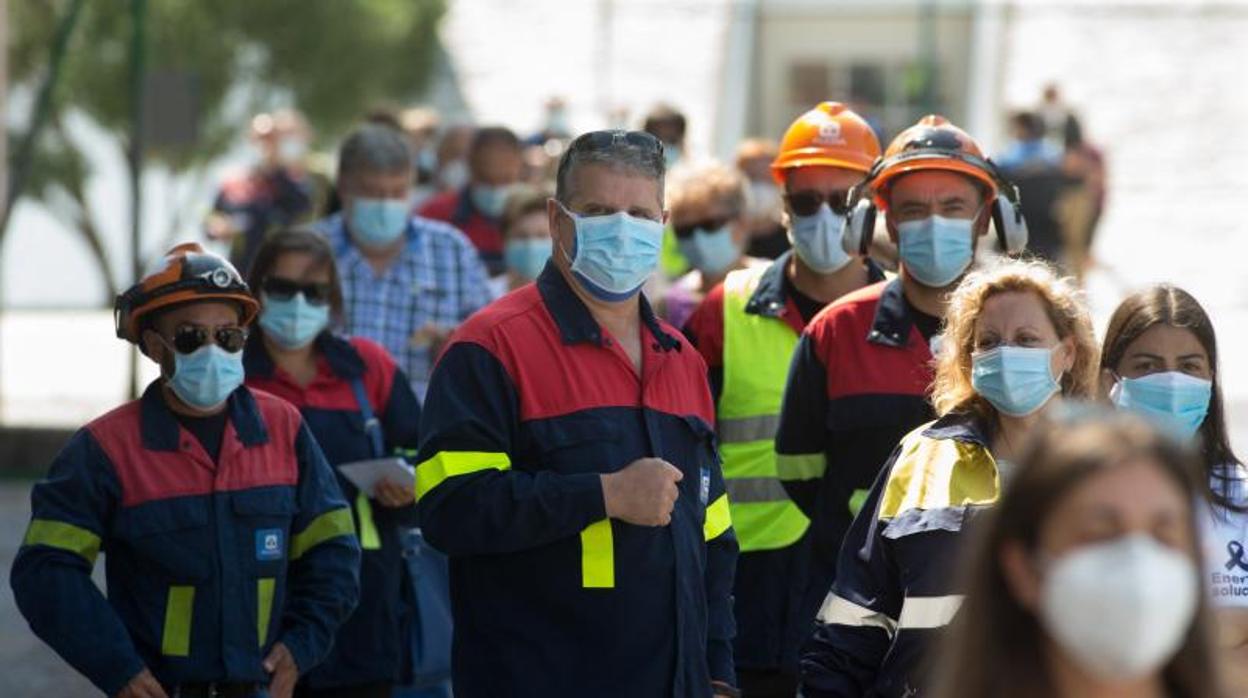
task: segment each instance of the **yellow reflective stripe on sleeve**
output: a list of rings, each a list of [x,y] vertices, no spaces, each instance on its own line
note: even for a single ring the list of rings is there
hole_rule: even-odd
[[[23,545],[43,545],[60,549],[79,555],[92,565],[97,557],[101,542],[99,536],[86,529],[60,521],[44,519],[32,519],[23,541]]]
[[[193,586],[170,586],[168,594],[164,623],[161,653],[166,656],[189,657],[190,640],[195,589]]]
[[[886,614],[872,610],[831,593],[829,593],[819,611],[817,618],[821,623],[859,627],[876,627],[882,629],[891,636],[897,631],[898,622]]]
[[[441,451],[417,466],[416,472],[415,493],[417,501],[449,478],[490,469],[509,470],[511,463],[507,454],[500,452],[477,452]]]
[[[614,557],[612,525],[610,519],[602,519],[583,529],[580,535],[582,554],[582,587],[587,588],[614,588]]]
[[[825,455],[821,453],[813,454],[776,454],[777,473],[780,480],[785,481],[811,480],[821,478],[826,470],[826,462]]]
[[[706,541],[710,541],[718,537],[731,527],[731,518],[728,498],[726,494],[722,494],[707,507],[704,525],[704,537]]]
[[[341,536],[354,534],[354,527],[350,511],[347,507],[329,511],[317,517],[301,532],[293,537],[291,544],[290,555],[290,561],[297,560],[310,549],[328,540]]]
[[[260,578],[257,582],[257,626],[259,647],[263,648],[267,639],[271,618],[276,582],[275,578]]]
[[[370,501],[365,493],[359,492],[355,503],[356,512],[359,523],[359,536],[362,549],[367,550],[376,550],[381,548],[380,538],[374,520]]]

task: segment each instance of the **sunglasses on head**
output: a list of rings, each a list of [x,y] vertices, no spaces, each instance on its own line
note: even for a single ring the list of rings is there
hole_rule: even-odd
[[[243,327],[231,326],[212,328],[191,324],[183,324],[176,328],[172,341],[173,348],[179,353],[184,354],[192,353],[208,343],[210,336],[216,345],[228,352],[233,353],[242,350],[246,342],[247,334]]]
[[[291,300],[297,293],[302,293],[306,301],[312,305],[323,305],[329,302],[331,291],[331,283],[301,283],[278,277],[269,277],[262,282],[261,289],[267,296],[275,300],[284,301]]]
[[[663,144],[659,139],[649,133],[642,131],[608,130],[586,132],[573,140],[569,147],[569,151],[595,151],[604,150],[622,143],[655,153],[661,156],[663,152]]]
[[[718,230],[732,221],[734,217],[725,216],[718,218],[710,218],[702,220],[685,223],[677,226],[673,226],[673,230],[677,238],[683,239],[691,237],[699,229],[709,232]]]
[[[793,213],[798,216],[806,217],[816,215],[823,204],[827,203],[832,211],[840,215],[847,215],[849,211],[849,191],[837,191],[826,193],[810,190],[785,193],[785,199]]]

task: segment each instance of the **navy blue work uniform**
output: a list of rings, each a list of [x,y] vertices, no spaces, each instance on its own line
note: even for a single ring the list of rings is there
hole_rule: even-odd
[[[32,492],[32,519],[10,575],[17,604],[36,634],[93,683],[111,697],[146,667],[167,688],[213,682],[268,684],[269,676],[261,664],[275,642],[285,643],[301,672],[316,665],[329,650],[335,632],[357,602],[360,553],[349,510],[323,454],[295,407],[273,396],[241,386],[228,397],[228,416],[218,458],[213,459],[167,407],[159,379],[138,399],[95,420],[76,433]],[[99,551],[106,553],[107,599],[90,578]]]
[[[511,293],[470,318],[451,339],[434,372],[424,415],[416,487],[427,540],[450,556],[454,622],[453,681],[456,698],[493,698],[499,696],[710,697],[713,681],[733,686],[731,589],[737,548],[714,442],[714,413],[703,360],[677,331],[657,319],[643,296],[640,300],[642,369],[639,377],[626,353],[597,323],[558,269],[549,263],[536,282]],[[644,457],[661,458],[681,469],[683,478],[670,526],[642,527],[607,518],[600,477]]]
[[[988,446],[992,437],[983,420],[968,414],[952,414],[920,427],[903,438],[875,482],[841,549],[835,582],[819,613],[820,626],[801,656],[802,694],[808,698],[907,698],[922,694],[925,653],[938,633],[953,619],[963,599],[958,569],[969,530],[977,517],[998,501],[1002,477]]]
[[[897,278],[872,285],[846,295],[830,304],[806,327],[793,356],[776,437],[777,466],[780,478],[793,501],[811,520],[810,574],[793,581],[801,587],[800,613],[803,623],[812,631],[814,618],[835,577],[838,551],[852,521],[893,448],[904,435],[933,416],[927,397],[933,374],[931,343],[941,321],[918,311],[905,299],[902,279]]]
[[[385,452],[416,448],[420,406],[406,377],[380,344],[361,338],[346,339],[326,332],[316,338],[317,374],[308,385],[302,386],[274,364],[264,347],[260,330],[249,339],[244,356],[247,385],[270,392],[296,405],[332,465],[374,458],[360,405],[352,384],[358,382],[385,435]],[[403,681],[407,645],[402,626],[402,594],[406,571],[402,558],[400,529],[416,525],[415,504],[400,508],[388,508],[372,502],[339,473],[338,483],[352,507],[363,554],[360,575],[360,603],[336,636],[333,649],[322,665],[301,679],[311,689]]]

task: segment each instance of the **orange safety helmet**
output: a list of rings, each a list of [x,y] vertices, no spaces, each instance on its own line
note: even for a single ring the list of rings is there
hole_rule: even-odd
[[[880,155],[881,148],[875,132],[864,119],[839,102],[825,101],[801,116],[792,123],[783,137],[778,155],[771,165],[773,177],[778,184],[784,184],[786,169],[814,166],[832,166],[867,173]]]
[[[925,116],[914,125],[899,133],[889,145],[882,160],[873,167],[868,183],[877,205],[884,207],[883,196],[890,181],[906,173],[924,170],[942,170],[956,172],[970,177],[985,186],[991,193],[985,198],[991,202],[998,193],[1000,176],[995,167],[986,159],[980,146],[964,131],[951,123],[943,116],[933,114]]]
[[[119,338],[138,344],[144,321],[156,310],[194,301],[230,301],[238,304],[242,318],[240,324],[245,326],[251,323],[258,313],[259,305],[236,269],[226,259],[207,251],[197,242],[179,244],[166,253],[157,268],[147,274],[136,284],[116,298],[114,309],[115,330]]]

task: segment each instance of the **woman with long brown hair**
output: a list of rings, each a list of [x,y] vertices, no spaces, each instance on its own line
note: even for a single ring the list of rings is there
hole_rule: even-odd
[[[1248,473],[1230,447],[1223,401],[1216,338],[1212,321],[1196,299],[1183,290],[1165,283],[1142,290],[1124,299],[1110,320],[1101,356],[1103,394],[1120,408],[1141,414],[1181,441],[1189,442],[1199,454],[1203,489],[1212,505],[1198,517],[1204,533],[1205,554],[1204,583],[1212,599],[1219,625],[1218,641],[1230,685],[1236,695],[1248,696],[1248,560],[1244,554],[1248,538]]]
[[[1189,455],[1136,416],[1083,408],[1038,431],[997,507],[982,522],[965,574],[966,599],[932,662],[936,673],[931,695],[937,698],[1163,698],[1221,698],[1221,689],[1210,636],[1210,619],[1198,578],[1198,528],[1193,503],[1199,500]]]
[[[858,695],[898,698],[913,695],[924,682],[917,669],[928,645],[959,609],[961,588],[955,569],[967,527],[996,503],[1003,483],[1009,480],[1027,436],[1063,398],[1088,399],[1095,393],[1097,350],[1088,313],[1077,291],[1042,262],[1007,261],[968,276],[950,296],[932,396],[939,418],[904,437],[870,491],[842,546],[835,582],[818,616],[821,624],[802,656],[802,688],[805,698]]]

